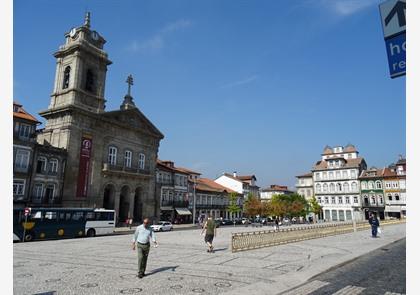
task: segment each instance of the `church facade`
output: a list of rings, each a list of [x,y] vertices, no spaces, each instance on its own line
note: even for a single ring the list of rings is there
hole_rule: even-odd
[[[136,106],[131,95],[132,75],[127,78],[128,89],[119,110],[105,111],[106,100],[104,96],[107,68],[112,63],[104,49],[105,39],[90,27],[90,14],[87,12],[84,24],[65,33],[65,42],[54,55],[56,59],[56,70],[54,88],[48,108],[39,114],[46,119],[45,128],[37,136],[38,143],[63,148],[67,151],[67,162],[64,172],[64,182],[62,192],[62,207],[100,207],[115,210],[119,220],[123,221],[127,218],[132,218],[136,221],[146,217],[159,217],[159,201],[155,195],[155,172],[159,145],[164,136]]]

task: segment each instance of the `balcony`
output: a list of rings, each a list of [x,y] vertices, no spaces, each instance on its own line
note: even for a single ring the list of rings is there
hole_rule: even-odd
[[[172,206],[170,207],[181,208],[188,208],[189,204],[189,201],[168,201],[164,200],[166,201],[161,201],[161,206],[163,207]]]
[[[196,204],[196,209],[227,209],[225,208],[229,205],[212,204]]]
[[[116,165],[112,165],[108,163],[103,163],[103,167],[102,172],[105,174],[117,174],[129,176],[142,177],[150,177],[152,176],[149,170],[147,169],[132,168],[124,166]]]

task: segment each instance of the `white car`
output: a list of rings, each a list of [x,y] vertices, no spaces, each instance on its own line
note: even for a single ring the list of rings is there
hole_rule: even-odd
[[[171,231],[173,228],[172,224],[169,222],[165,221],[161,221],[157,224],[151,225],[152,230],[155,231]]]

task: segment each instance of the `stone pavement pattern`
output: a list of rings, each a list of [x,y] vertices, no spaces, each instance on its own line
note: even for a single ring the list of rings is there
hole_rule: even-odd
[[[215,239],[215,253],[206,253],[206,247],[199,230],[191,230],[157,233],[159,248],[151,248],[146,273],[150,274],[142,279],[136,278],[137,266],[136,252],[131,249],[132,235],[127,235],[22,243],[14,244],[14,294],[35,294],[55,291],[59,294],[273,294],[282,292],[305,282],[311,277],[333,266],[344,262],[405,237],[405,224],[385,227],[384,235],[378,239],[371,239],[368,231],[364,231],[243,252],[231,253],[229,246],[231,232],[252,230],[248,228],[220,228]]]

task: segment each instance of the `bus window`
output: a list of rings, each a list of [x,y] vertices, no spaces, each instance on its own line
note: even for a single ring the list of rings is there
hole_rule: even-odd
[[[95,212],[87,212],[86,215],[86,220],[90,221],[95,220]]]
[[[45,220],[55,220],[53,221],[57,220],[57,213],[52,211],[47,211],[44,216]]]
[[[84,213],[82,212],[74,212],[72,216],[72,220],[74,221],[78,221],[83,220],[84,216]]]
[[[113,217],[114,213],[112,212],[96,212],[96,220],[100,220],[104,221],[108,220],[112,220],[115,218]]]
[[[42,211],[32,211],[30,218],[31,219],[42,219]]]

